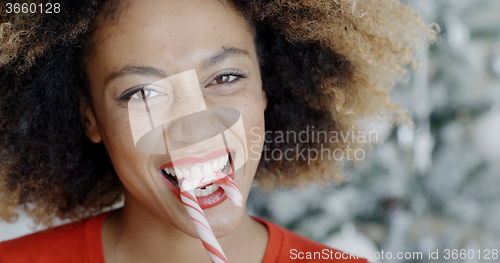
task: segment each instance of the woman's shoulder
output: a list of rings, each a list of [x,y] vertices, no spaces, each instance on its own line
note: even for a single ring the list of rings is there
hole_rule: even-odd
[[[278,262],[297,262],[298,259],[301,262],[323,262],[326,260],[335,262],[352,263],[367,263],[368,261],[363,258],[359,258],[346,252],[337,250],[315,241],[308,239],[282,227],[268,221],[253,217],[256,221],[260,222],[266,226],[269,232],[269,241],[263,263]]]
[[[0,263],[7,262],[16,262],[21,263],[28,262],[32,263],[59,262],[105,262],[102,258],[102,246],[101,235],[102,223],[109,213],[105,213],[76,222],[52,228],[8,241],[0,242]]]

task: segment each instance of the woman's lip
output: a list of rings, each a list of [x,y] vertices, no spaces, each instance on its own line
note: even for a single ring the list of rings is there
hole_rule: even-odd
[[[227,154],[230,152],[234,152],[234,149],[221,149],[212,152],[200,157],[187,157],[176,160],[173,161],[164,165],[159,169],[161,170],[167,168],[171,168],[175,166],[181,165],[188,164],[202,163]]]
[[[204,209],[210,208],[215,206],[221,203],[227,199],[227,196],[221,186],[219,189],[213,193],[207,196],[200,197],[196,197],[197,200],[201,208]],[[166,183],[167,185],[172,191],[179,201],[181,201],[180,193],[180,189],[178,188],[174,185],[160,173],[160,175]],[[232,168],[231,166],[231,168],[228,175],[230,177],[234,180],[234,172]]]

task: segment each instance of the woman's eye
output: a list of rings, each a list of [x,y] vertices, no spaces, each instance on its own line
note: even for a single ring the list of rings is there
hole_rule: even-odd
[[[154,90],[148,89],[141,89],[134,93],[131,97],[131,99],[150,99],[155,97],[161,95],[160,93]]]
[[[216,76],[214,80],[208,84],[211,84],[209,85],[223,84],[232,82],[238,78],[240,76],[238,76],[227,74],[224,75]]]

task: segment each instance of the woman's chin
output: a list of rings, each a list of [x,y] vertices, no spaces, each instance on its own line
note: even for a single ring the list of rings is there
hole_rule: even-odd
[[[226,236],[233,232],[242,221],[243,217],[246,213],[246,206],[244,205],[240,207],[236,206],[230,202],[229,198],[217,207],[222,209],[208,209],[204,210],[205,214],[214,234],[217,238]]]
[[[204,209],[203,211],[212,230],[217,239],[231,234],[238,226],[241,223],[246,210],[245,205],[238,207],[231,203],[229,199],[227,199],[220,204],[214,207],[208,209]],[[181,215],[170,215],[176,218],[172,220],[177,229],[189,236],[195,238],[199,238],[195,226],[186,211]]]

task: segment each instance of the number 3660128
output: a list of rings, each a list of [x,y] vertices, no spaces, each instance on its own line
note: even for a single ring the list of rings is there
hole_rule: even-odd
[[[5,12],[8,13],[25,13],[23,14],[30,13],[60,13],[61,9],[61,7],[60,3],[42,3],[38,4],[32,3],[6,3],[5,6]]]

